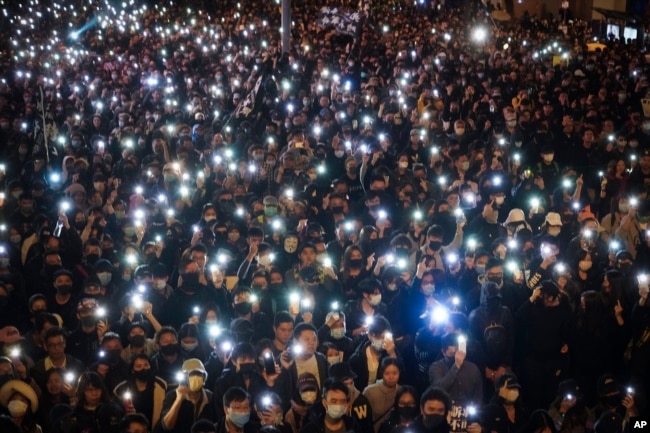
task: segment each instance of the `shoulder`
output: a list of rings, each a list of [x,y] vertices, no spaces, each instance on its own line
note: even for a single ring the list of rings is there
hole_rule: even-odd
[[[154,386],[163,389],[165,392],[167,389],[167,384],[165,380],[160,377],[156,376],[154,378]]]

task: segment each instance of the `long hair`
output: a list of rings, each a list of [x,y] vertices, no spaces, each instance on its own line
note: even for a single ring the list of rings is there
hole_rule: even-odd
[[[109,396],[102,377],[98,373],[92,372],[84,372],[79,378],[76,391],[77,408],[83,409],[86,403],[85,395],[85,391],[90,385],[101,390],[101,394],[100,403],[104,403],[110,401]]]

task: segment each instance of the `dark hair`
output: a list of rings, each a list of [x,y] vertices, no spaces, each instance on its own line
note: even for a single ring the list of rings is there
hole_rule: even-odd
[[[66,338],[66,333],[64,329],[60,327],[56,326],[55,326],[46,330],[43,337],[43,342],[47,344],[47,340],[53,337],[55,337],[62,336],[65,342]]]
[[[409,394],[413,396],[415,401],[417,402],[418,398],[418,394],[416,388],[410,385],[402,385],[400,386],[399,386],[395,396],[394,402],[394,406],[395,410],[396,410],[398,406],[399,400],[404,394]]]
[[[349,391],[347,386],[343,382],[339,381],[327,381],[323,386],[321,397],[325,400],[328,392],[333,391],[339,391],[345,394],[347,400],[349,401]]]
[[[233,348],[231,360],[235,361],[240,358],[250,358],[255,360],[257,359],[257,355],[256,351],[254,347],[251,343],[245,342],[240,342]]]
[[[435,400],[440,401],[445,405],[445,416],[446,416],[451,406],[451,399],[448,393],[444,390],[440,388],[434,387],[429,387],[422,395],[420,399],[420,406],[423,407],[425,406],[426,402]]]
[[[112,340],[116,340],[120,342],[121,344],[121,339],[119,335],[117,333],[113,332],[108,332],[102,337],[101,341],[101,345]]]
[[[388,356],[382,359],[380,365],[378,373],[377,371],[377,376],[379,377],[383,377],[383,373],[386,368],[392,365],[397,367],[397,368],[401,375],[402,370],[399,362],[396,358]]]
[[[83,408],[86,402],[85,399],[85,391],[90,385],[101,390],[101,399],[100,403],[104,403],[109,401],[109,396],[102,377],[98,373],[92,372],[85,372],[80,375],[76,391],[76,397],[77,401],[76,406],[78,408]]]
[[[179,330],[178,335],[178,339],[180,340],[187,337],[199,339],[200,335],[198,327],[196,324],[187,322],[182,324]]]
[[[132,355],[131,359],[129,361],[128,368],[129,366],[129,371],[132,371],[136,360],[141,359],[147,360],[149,363],[151,362],[149,357],[144,353],[137,353]]]
[[[527,422],[521,432],[531,433],[535,432],[544,431],[548,428],[551,433],[556,433],[557,431],[555,424],[552,418],[546,410],[542,409],[538,409],[532,412]]]
[[[34,330],[39,333],[42,332],[46,324],[50,324],[54,327],[58,327],[59,323],[55,316],[51,313],[46,312],[42,311],[37,313],[34,317]]]
[[[379,335],[386,331],[390,331],[391,327],[390,323],[385,317],[381,315],[376,315],[378,316],[374,316],[372,321],[368,327],[368,334]]]
[[[317,334],[317,330],[316,329],[312,324],[303,322],[299,324],[294,328],[293,333],[293,338],[297,340],[301,337],[302,332],[307,331],[311,331]]]
[[[170,326],[164,326],[161,328],[155,333],[154,338],[155,343],[158,344],[160,343],[160,339],[162,335],[169,333],[173,334],[176,339],[178,340],[178,334],[174,328]]]
[[[247,391],[240,387],[231,387],[224,393],[223,398],[223,405],[228,408],[232,402],[241,402],[246,400],[250,400],[250,396]]]
[[[274,315],[274,319],[273,326],[276,327],[283,323],[294,323],[294,321],[292,317],[288,311],[279,311]]]
[[[119,427],[120,432],[127,433],[130,425],[134,423],[140,424],[145,426],[147,431],[151,430],[150,429],[150,423],[148,419],[144,414],[140,413],[131,413],[133,414],[128,414],[124,416],[120,422]]]

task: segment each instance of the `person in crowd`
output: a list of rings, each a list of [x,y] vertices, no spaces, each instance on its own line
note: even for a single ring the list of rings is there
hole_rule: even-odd
[[[397,359],[388,357],[381,360],[379,375],[382,379],[377,380],[374,384],[370,385],[364,389],[363,394],[368,400],[372,409],[374,429],[376,433],[384,421],[386,421],[394,405],[400,377],[400,368]]]
[[[37,424],[36,420],[39,404],[39,398],[31,387],[21,380],[10,380],[0,387],[0,404],[8,413],[14,423],[20,427],[21,431],[32,433],[38,433],[42,431],[41,427]]]
[[[209,419],[216,419],[215,408],[212,391],[204,389],[204,385],[207,374],[201,361],[197,359],[187,359],[182,365],[180,373],[182,377],[176,390],[168,391],[163,402],[160,417],[160,428],[166,432],[181,432],[189,425],[193,424],[196,420],[204,418]]]
[[[127,413],[138,413],[144,415],[152,424],[157,427],[167,390],[167,384],[160,378],[155,376],[148,357],[143,354],[134,354],[129,364],[129,372],[127,378],[116,386],[113,391],[114,399],[123,401]]]

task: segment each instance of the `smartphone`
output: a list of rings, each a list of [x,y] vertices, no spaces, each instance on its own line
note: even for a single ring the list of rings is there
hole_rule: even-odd
[[[464,335],[460,335],[458,338],[458,349],[460,352],[467,353],[467,340],[465,336]]]
[[[272,354],[268,352],[267,351],[264,355],[264,367],[267,374],[268,375],[274,375],[276,371],[276,367],[274,359]]]

